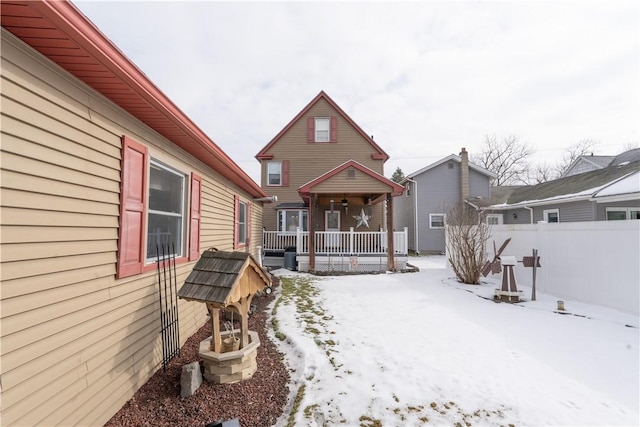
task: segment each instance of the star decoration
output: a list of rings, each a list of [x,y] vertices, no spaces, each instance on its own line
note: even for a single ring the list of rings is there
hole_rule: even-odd
[[[369,216],[365,214],[363,207],[361,210],[361,214],[359,215],[354,215],[353,218],[356,219],[357,223],[356,228],[358,228],[363,225],[369,228],[369,223],[367,222],[371,219],[370,218]]]

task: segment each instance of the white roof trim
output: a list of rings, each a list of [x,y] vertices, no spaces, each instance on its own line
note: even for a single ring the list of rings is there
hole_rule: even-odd
[[[406,176],[408,178],[412,178],[451,160],[461,163],[462,160],[460,156],[453,154],[451,154],[421,169]],[[496,178],[498,175],[473,163],[469,162],[469,168],[474,170],[480,173],[491,177],[492,178]]]

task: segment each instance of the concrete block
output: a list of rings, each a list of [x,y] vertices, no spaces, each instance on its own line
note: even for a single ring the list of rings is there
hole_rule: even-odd
[[[202,375],[200,368],[199,362],[192,362],[192,363],[182,366],[181,377],[181,397],[184,398],[193,395],[202,383],[203,380]]]

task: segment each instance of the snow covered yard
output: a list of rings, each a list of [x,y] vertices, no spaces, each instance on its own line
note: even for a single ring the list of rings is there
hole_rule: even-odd
[[[556,313],[556,298],[538,293],[536,301],[529,301],[531,290],[524,287],[526,301],[518,304],[496,303],[490,300],[499,275],[479,286],[463,285],[456,282],[443,256],[411,258],[410,262],[421,268],[419,273],[326,277],[319,277],[282,270],[273,272],[283,280],[273,310],[274,338],[285,355],[293,377],[291,403],[278,425],[314,426],[331,425],[366,426],[459,425],[531,426],[598,425],[639,425],[639,340],[638,317],[595,306],[565,300],[566,315]]]

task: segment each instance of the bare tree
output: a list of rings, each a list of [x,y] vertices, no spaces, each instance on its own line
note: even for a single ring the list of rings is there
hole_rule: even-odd
[[[528,144],[520,141],[518,137],[514,135],[510,135],[498,140],[495,135],[485,137],[484,143],[479,154],[472,156],[472,161],[497,175],[493,183],[495,185],[505,185],[526,184],[528,180],[529,170],[530,167],[527,159],[533,151]]]
[[[563,156],[561,161],[559,161],[555,167],[556,171],[556,178],[562,176],[566,172],[576,159],[584,155],[593,154],[592,149],[596,142],[591,139],[583,139],[567,148]]]
[[[529,182],[533,184],[538,184],[543,183],[555,179],[557,176],[557,172],[555,166],[550,165],[549,163],[544,162],[537,165],[533,174],[534,175],[529,178]]]
[[[482,212],[477,211],[465,203],[459,203],[447,211],[446,220],[446,251],[448,259],[458,281],[468,284],[478,284],[480,279],[483,267],[487,259],[485,245],[490,236],[490,229],[486,222],[486,215]]]

